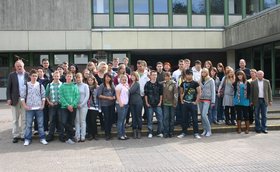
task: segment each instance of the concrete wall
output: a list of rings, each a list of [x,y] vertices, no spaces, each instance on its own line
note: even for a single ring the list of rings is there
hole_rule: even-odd
[[[209,29],[192,30],[184,29],[180,30],[164,29],[144,29],[140,30],[134,29],[122,29],[117,30],[103,29],[96,29],[92,31],[92,49],[97,50],[112,50],[116,49],[120,50],[141,49],[222,49],[224,46],[224,34],[222,29],[213,30]]]
[[[251,46],[273,41],[278,40],[280,39],[280,5],[262,12],[261,13],[254,16],[248,18],[244,20],[226,28],[225,33],[225,46],[228,48],[242,48],[247,46]]]
[[[58,30],[91,30],[91,0],[0,0],[0,30],[15,31],[20,31],[24,30],[28,31],[33,30],[45,30],[49,31]]]

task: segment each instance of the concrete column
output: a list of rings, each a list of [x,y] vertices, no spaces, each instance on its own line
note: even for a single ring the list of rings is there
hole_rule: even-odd
[[[234,69],[235,69],[235,50],[228,50],[227,53],[227,63],[228,64],[224,66],[228,66],[227,65],[230,66]]]

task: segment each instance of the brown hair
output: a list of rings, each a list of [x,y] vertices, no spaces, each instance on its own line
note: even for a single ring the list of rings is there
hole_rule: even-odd
[[[139,82],[139,76],[138,72],[134,71],[131,73],[131,76],[135,76],[137,82],[138,80]]]

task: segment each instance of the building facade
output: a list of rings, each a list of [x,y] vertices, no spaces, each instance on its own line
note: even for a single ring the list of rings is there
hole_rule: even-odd
[[[193,61],[199,59],[203,62],[210,59],[215,65],[219,62],[236,67],[240,58],[246,59],[248,68],[264,69],[267,78],[271,81],[274,95],[280,95],[280,72],[276,72],[280,65],[280,0],[54,0],[0,0],[0,99],[5,99],[5,91],[7,83],[7,75],[12,70],[16,55],[23,57],[27,69],[38,66],[42,58],[48,58],[52,67],[65,61],[83,66],[93,57],[101,61],[108,61],[115,57],[129,57],[132,65],[139,59],[144,59],[152,66],[158,61],[169,61],[176,69],[178,58],[188,58]]]

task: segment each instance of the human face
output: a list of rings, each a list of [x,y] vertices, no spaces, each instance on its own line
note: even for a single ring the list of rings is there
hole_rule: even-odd
[[[200,70],[201,68],[201,64],[195,64],[195,66],[196,70]]]
[[[60,78],[60,74],[56,73],[55,74],[54,72],[53,79],[56,83]]]
[[[186,80],[191,81],[193,80],[193,75],[189,74],[186,75]]]
[[[47,69],[49,66],[49,61],[43,61],[42,64],[43,68]]]
[[[124,64],[127,65],[128,65],[128,62],[130,62],[126,59],[124,59]]]
[[[113,62],[113,66],[116,67],[118,66],[119,62],[119,60],[118,59],[114,59]]]
[[[76,77],[76,82],[78,83],[82,83],[82,79],[84,79],[79,75],[77,76]]]
[[[171,68],[170,67],[167,63],[165,66],[164,64],[164,70],[166,71],[170,71]]]
[[[250,72],[251,79],[252,78],[256,78],[256,72]]]
[[[62,75],[64,71],[63,69],[59,67],[59,68],[56,69],[60,72],[61,76]]]
[[[68,63],[63,63],[63,67],[64,71],[67,71],[68,69]]]
[[[145,67],[141,64],[138,65],[137,63],[137,67],[139,71],[144,71]]]
[[[239,81],[243,81],[243,75],[240,74],[237,76]]]
[[[107,75],[106,74],[105,80],[108,84],[111,80],[111,78]]]
[[[71,66],[70,69],[71,72],[74,73],[76,72],[76,67],[75,66]]]
[[[152,81],[156,81],[157,77],[157,73],[156,72],[152,72],[150,76],[150,77]]]
[[[257,73],[257,77],[259,80],[263,80],[264,74],[262,71],[258,71]]]
[[[240,68],[243,68],[241,69],[245,68],[246,64],[246,62],[244,60],[240,60],[239,64]]]
[[[122,77],[121,79],[121,83],[124,84],[128,83],[127,82],[127,78],[126,77]]]
[[[190,67],[190,62],[185,62],[185,69],[189,69]]]
[[[36,73],[32,74],[30,78],[32,83],[35,83],[38,77],[38,75],[39,74]]]
[[[131,79],[133,82],[136,81],[136,77],[133,75],[131,75]]]
[[[213,70],[211,70],[211,75],[213,78],[216,74],[217,73]]]
[[[66,77],[66,82],[68,83],[72,82],[73,76],[69,74],[67,74]]]
[[[162,64],[158,64],[156,67],[158,72],[162,72],[163,69],[163,65]]]
[[[217,67],[219,68],[217,68],[219,72],[222,72],[223,68],[219,66]]]
[[[22,62],[16,62],[15,65],[16,72],[20,73],[24,72],[24,66]]]
[[[184,69],[184,62],[180,62],[179,65],[179,69],[182,70]]]
[[[125,73],[125,67],[123,65],[120,69],[120,73],[123,74]]]
[[[205,63],[205,68],[210,69],[211,65],[209,63]]]
[[[88,65],[88,69],[91,70],[95,69],[95,64],[93,62],[89,62]]]
[[[202,77],[206,77],[207,76],[207,72],[206,71],[202,71],[201,74]]]
[[[88,81],[88,85],[93,85],[94,84],[94,80],[92,78],[88,78],[87,83]]]
[[[103,66],[102,64],[100,68],[101,70],[101,71],[105,72],[106,70],[106,65],[104,63]]]
[[[169,76],[165,76],[164,79],[165,77],[165,81],[170,81],[171,77]]]
[[[88,78],[89,74],[90,74],[89,70],[85,70],[84,73],[84,78]]]
[[[38,77],[41,78],[44,76],[44,73],[42,69],[38,69],[37,71],[38,73]]]

